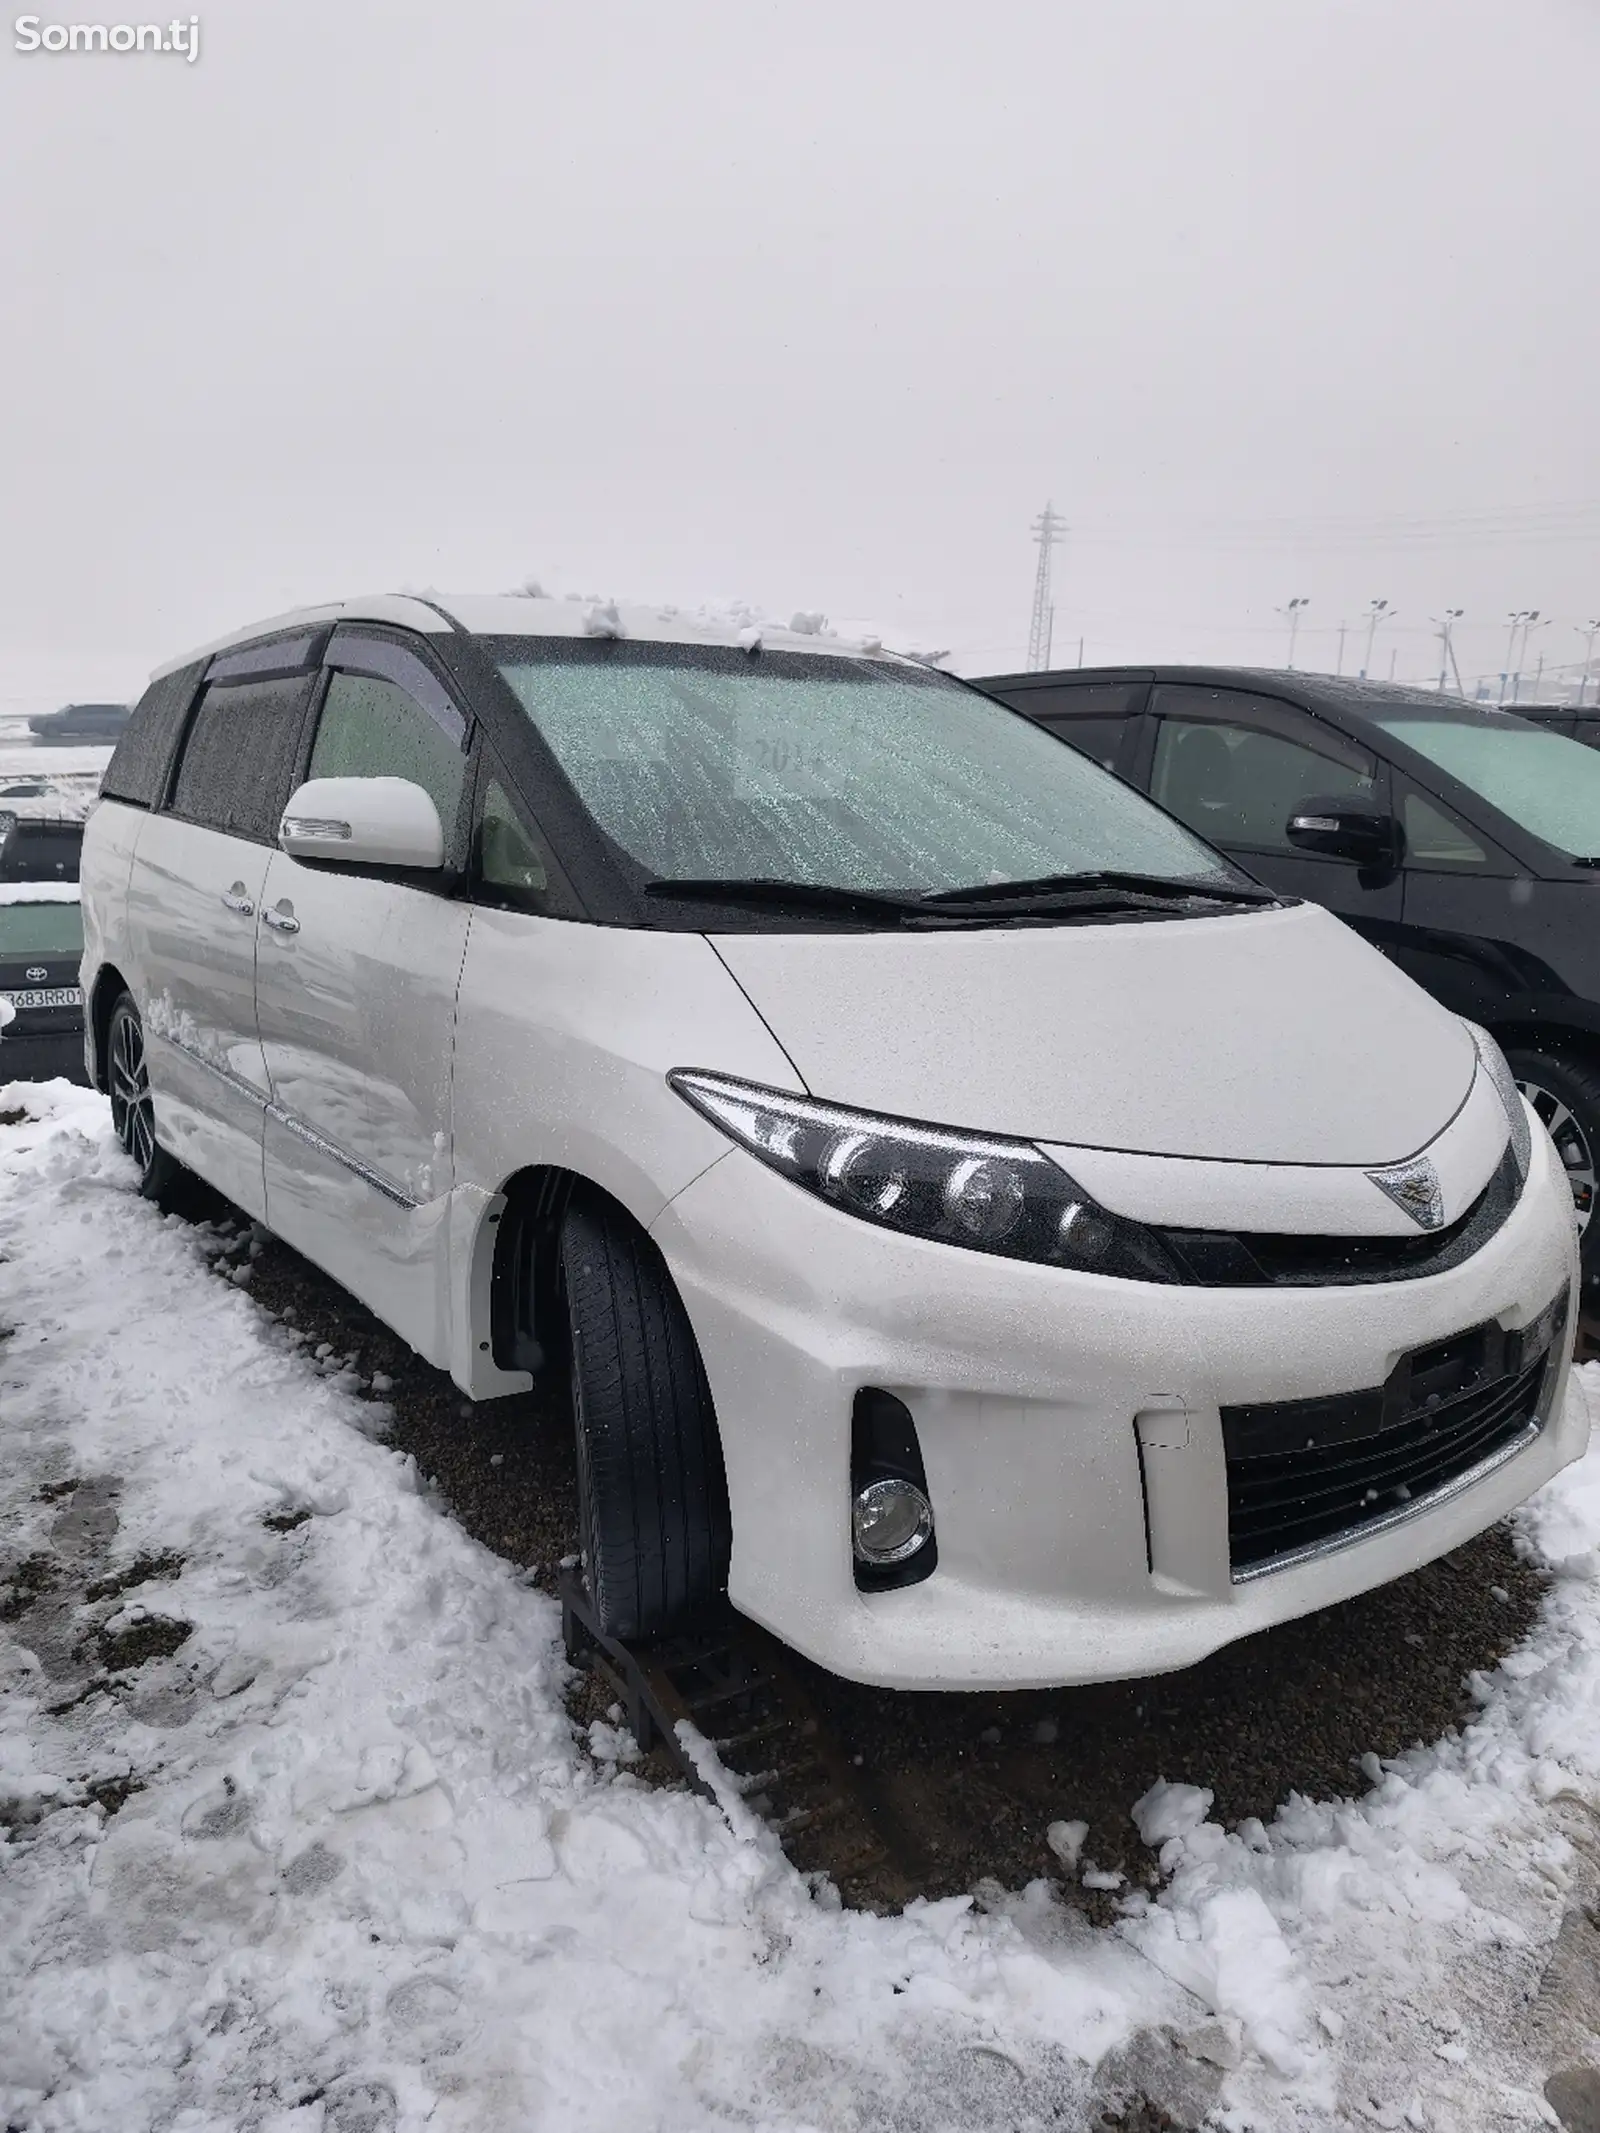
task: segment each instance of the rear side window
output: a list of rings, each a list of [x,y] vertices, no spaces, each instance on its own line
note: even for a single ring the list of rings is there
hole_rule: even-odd
[[[174,813],[192,821],[258,842],[275,842],[282,813],[288,798],[302,728],[314,678],[310,673],[273,680],[207,687],[194,714],[179,767],[172,805]]]
[[[394,681],[336,670],[331,677],[308,769],[309,778],[393,776],[419,784],[434,800],[447,840],[457,819],[465,772],[464,719],[445,699],[426,706]]]
[[[200,667],[197,663],[154,680],[134,708],[100,785],[104,797],[147,808],[158,805],[163,797],[173,752],[199,677]]]
[[[1117,768],[1130,718],[1145,694],[1145,683],[1094,684],[1020,690],[1006,698],[1013,706],[1108,769]]]

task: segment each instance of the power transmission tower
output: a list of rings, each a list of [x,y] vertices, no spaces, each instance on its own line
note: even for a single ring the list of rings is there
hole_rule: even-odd
[[[1032,524],[1033,539],[1039,548],[1027,658],[1027,671],[1037,672],[1048,669],[1053,639],[1054,609],[1051,588],[1053,547],[1066,531],[1065,523],[1053,510],[1049,502]]]

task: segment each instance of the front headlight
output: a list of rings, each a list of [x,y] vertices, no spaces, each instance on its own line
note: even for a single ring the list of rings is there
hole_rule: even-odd
[[[709,1072],[676,1069],[666,1077],[676,1092],[758,1159],[841,1210],[888,1229],[992,1254],[1146,1281],[1176,1282],[1185,1278],[1160,1240],[1148,1229],[1099,1207],[1057,1164],[1026,1142],[923,1125],[793,1096]]]
[[[1494,1085],[1505,1109],[1510,1129],[1512,1149],[1520,1183],[1526,1181],[1531,1161],[1532,1137],[1527,1109],[1508,1062],[1497,1042],[1486,1029],[1461,1017],[1477,1051],[1479,1062]]]

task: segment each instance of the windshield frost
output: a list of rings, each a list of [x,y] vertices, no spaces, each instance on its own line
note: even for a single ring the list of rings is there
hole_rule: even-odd
[[[823,656],[757,654],[651,644],[561,645],[540,656],[500,657],[501,670],[602,830],[654,878],[773,878],[910,895],[1104,868],[1214,884],[1239,879],[1229,865],[1105,770],[1021,717],[941,677]]]
[[[81,907],[75,902],[51,902],[31,903],[0,903],[0,957],[36,955],[53,957],[80,954],[83,947]]]
[[[1600,855],[1600,754],[1575,740],[1506,718],[1503,723],[1387,716],[1375,722],[1459,780],[1528,832],[1561,851],[1578,858]]]

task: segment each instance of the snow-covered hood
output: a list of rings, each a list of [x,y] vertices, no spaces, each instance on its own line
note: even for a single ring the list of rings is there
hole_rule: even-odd
[[[742,934],[718,936],[713,945],[817,1097],[890,1114],[1061,1144],[1246,1162],[1380,1166],[1408,1158],[1436,1137],[1465,1102],[1475,1071],[1475,1049],[1464,1027],[1327,911],[1305,905],[1177,921],[902,934]]]

